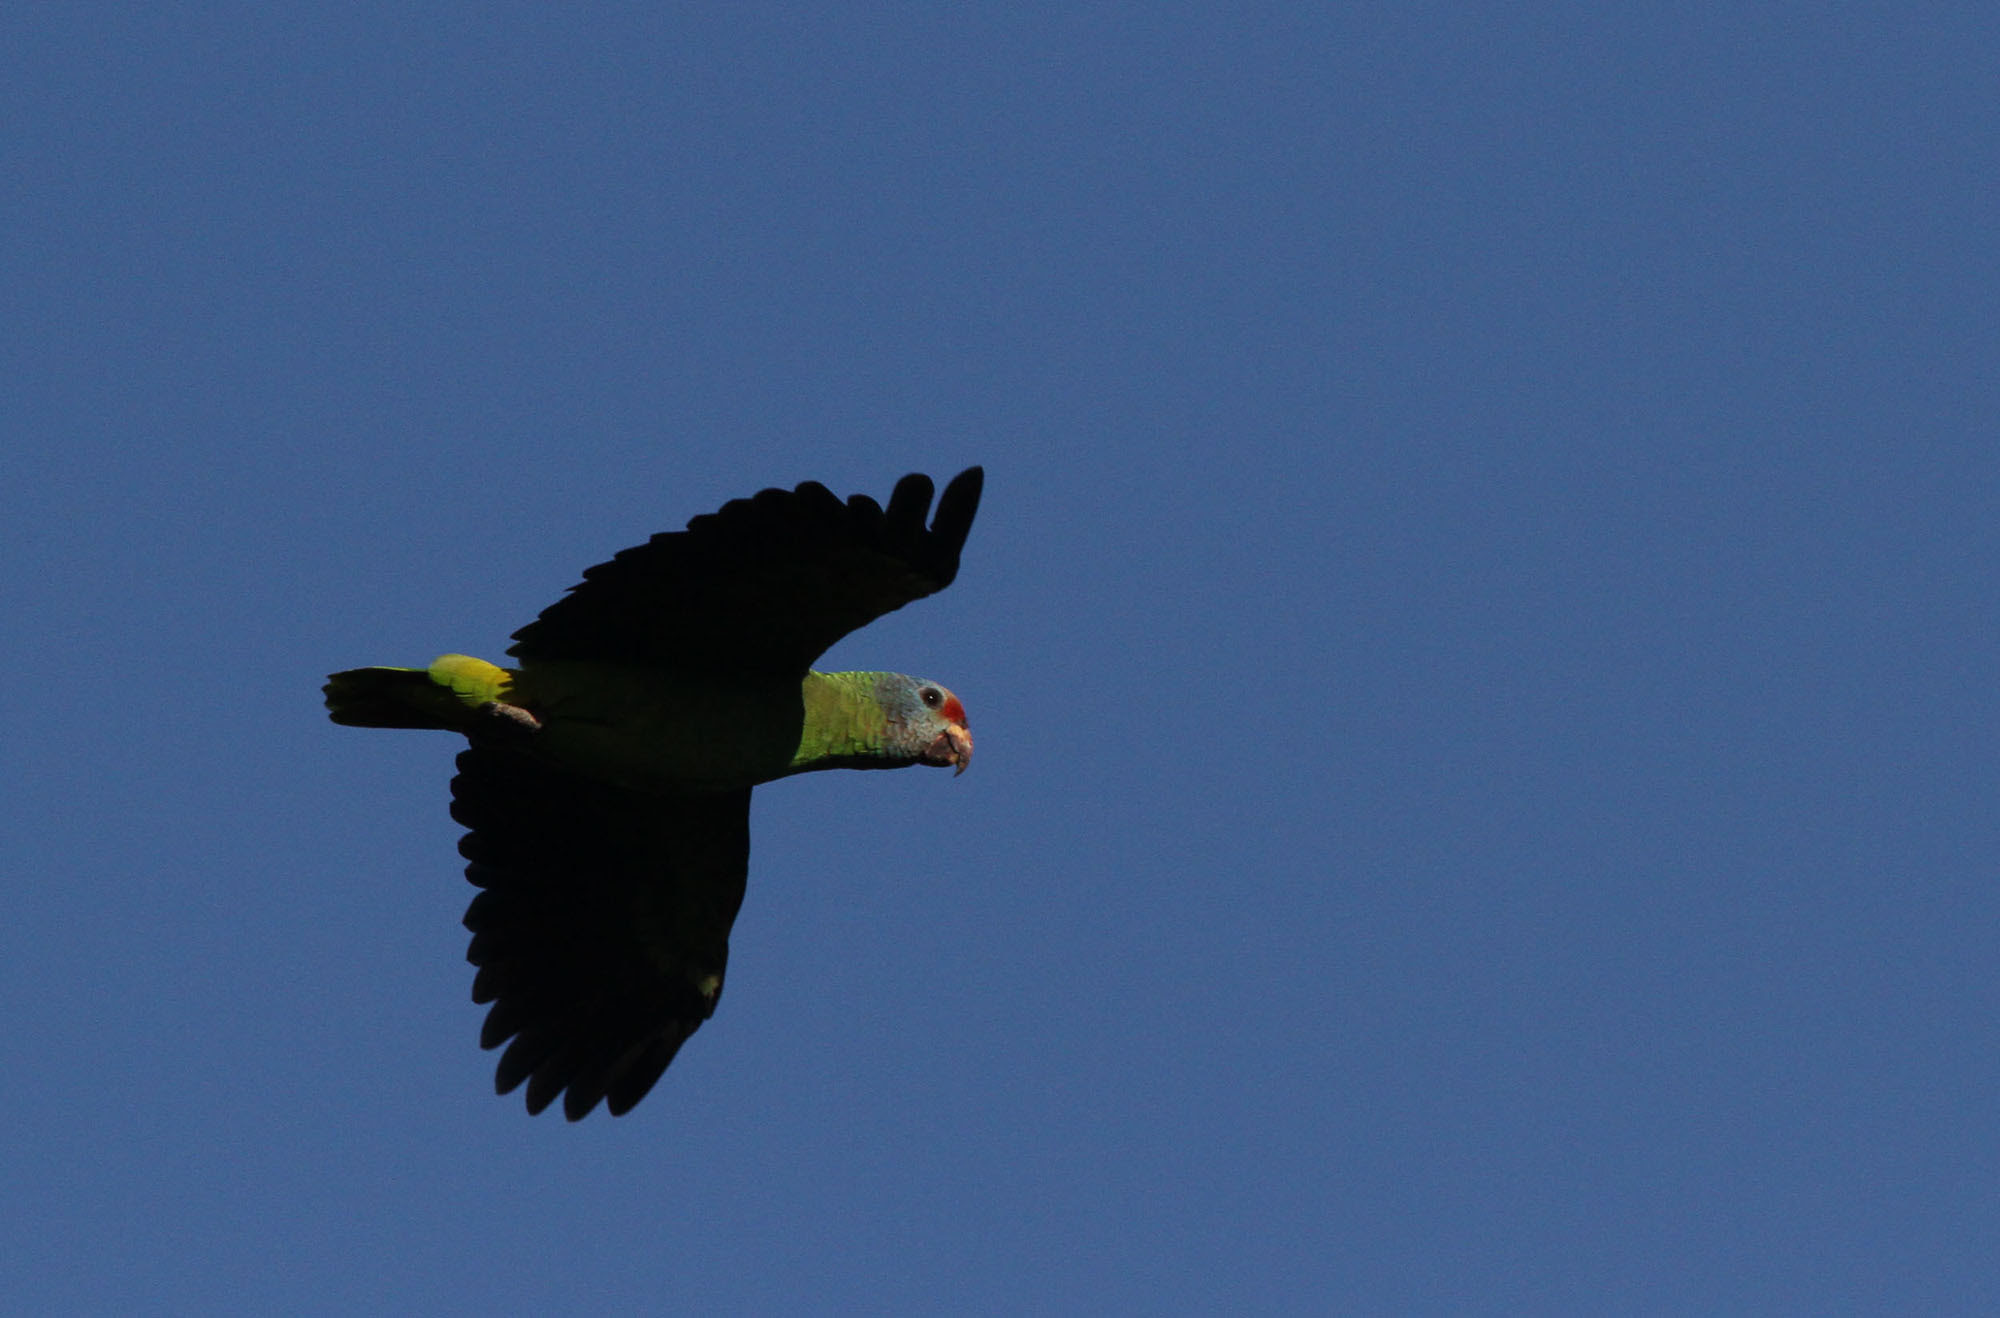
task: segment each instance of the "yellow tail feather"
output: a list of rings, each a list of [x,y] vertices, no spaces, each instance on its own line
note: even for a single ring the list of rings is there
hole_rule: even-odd
[[[504,669],[470,656],[450,654],[438,657],[428,668],[368,667],[333,673],[323,689],[331,721],[349,726],[448,730],[463,730],[470,725],[469,713],[486,702],[504,699],[512,678]]]

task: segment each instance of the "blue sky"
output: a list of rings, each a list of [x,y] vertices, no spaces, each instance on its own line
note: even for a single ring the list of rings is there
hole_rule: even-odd
[[[12,1023],[0,1159],[5,1293],[32,1311],[674,1311],[1989,1312],[2000,1306],[1993,530],[2000,497],[1993,11],[1987,6],[1083,5],[13,6],[0,21],[7,681],[0,984]],[[447,736],[334,728],[318,708],[328,670],[500,650],[588,564],[758,487],[813,479],[882,497],[906,470],[943,475],[984,463],[987,494],[955,587],[845,640],[829,663],[922,672],[964,696],[980,751],[972,773],[822,774],[762,788],[727,1001],[636,1113],[572,1126],[493,1096],[466,964]]]

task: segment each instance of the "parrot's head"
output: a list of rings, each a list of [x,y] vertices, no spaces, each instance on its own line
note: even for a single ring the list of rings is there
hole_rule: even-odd
[[[933,766],[950,766],[961,774],[970,762],[973,746],[963,706],[954,693],[932,681],[893,674],[877,689],[889,721],[889,738],[894,749],[915,762]]]

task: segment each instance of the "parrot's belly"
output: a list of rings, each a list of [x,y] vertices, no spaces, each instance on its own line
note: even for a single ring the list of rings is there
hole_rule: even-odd
[[[525,667],[515,677],[510,697],[543,723],[534,740],[538,753],[574,772],[641,791],[729,790],[783,777],[800,743],[804,715],[799,682],[781,679],[698,681],[650,667],[550,661]]]

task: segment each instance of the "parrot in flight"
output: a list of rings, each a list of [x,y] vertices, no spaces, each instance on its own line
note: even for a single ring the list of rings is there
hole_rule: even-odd
[[[862,494],[843,501],[815,482],[735,501],[585,571],[582,581],[513,636],[513,668],[448,653],[424,668],[363,667],[332,674],[323,691],[332,722],[359,727],[449,730],[467,737],[451,787],[468,879],[478,890],[465,914],[475,1003],[490,1004],[479,1041],[485,1050],[507,1045],[497,1064],[496,1090],[504,1095],[524,1083],[531,1115],[561,1097],[566,1118],[579,1121],[600,1103],[622,1116],[647,1094],[691,1034],[714,1012],[723,988],[730,930],[746,890],[750,790],[757,784],[821,768],[967,767],[973,745],[960,699],[933,681],[887,672],[816,672],[810,665],[841,636],[952,583],[982,491],[983,469],[973,466],[948,482],[926,527],[935,487],[926,475],[905,475],[884,507]]]

